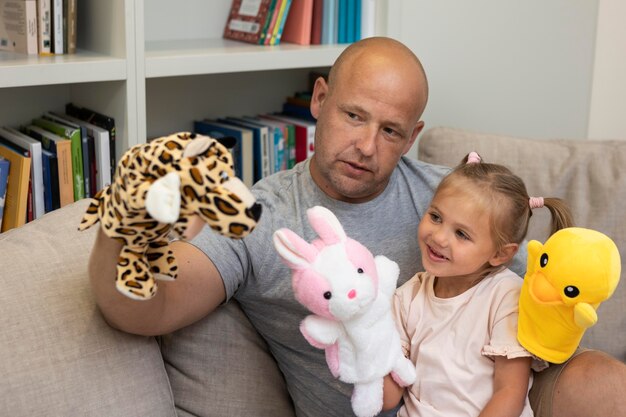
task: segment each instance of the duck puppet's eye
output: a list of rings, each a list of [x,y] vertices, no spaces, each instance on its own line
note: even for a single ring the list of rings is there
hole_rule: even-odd
[[[569,298],[574,298],[580,294],[580,292],[578,288],[570,285],[570,286],[565,287],[564,292],[565,295]]]

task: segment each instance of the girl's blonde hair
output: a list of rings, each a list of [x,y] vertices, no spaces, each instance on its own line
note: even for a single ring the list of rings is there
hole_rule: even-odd
[[[436,194],[445,189],[465,187],[469,184],[474,184],[472,191],[477,193],[473,196],[489,211],[492,238],[497,250],[502,249],[506,244],[513,243],[520,244],[526,236],[532,212],[529,195],[522,179],[505,166],[491,163],[485,163],[476,153],[470,153],[442,180],[437,189]],[[550,235],[561,229],[573,226],[573,218],[570,210],[564,201],[558,198],[543,197],[543,206],[549,209],[552,217]],[[469,156],[473,154],[472,161],[468,163]]]

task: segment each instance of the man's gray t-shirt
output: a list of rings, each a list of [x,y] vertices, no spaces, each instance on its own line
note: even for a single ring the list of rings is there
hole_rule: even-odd
[[[284,376],[298,416],[331,416],[343,417],[353,415],[350,403],[352,386],[341,382],[333,377],[327,367],[323,350],[312,347],[299,332],[299,324],[309,312],[295,300],[291,284],[291,271],[279,258],[272,242],[272,233],[281,228],[288,228],[309,242],[317,237],[307,222],[306,210],[317,205],[325,206],[335,214],[349,236],[363,244],[375,255],[383,255],[398,263],[400,270],[399,286],[423,268],[417,240],[417,227],[428,207],[437,185],[449,169],[403,157],[394,171],[384,192],[371,201],[358,204],[347,203],[331,199],[318,188],[309,174],[309,161],[304,161],[291,170],[275,174],[254,185],[253,192],[263,209],[261,220],[254,231],[243,240],[228,240],[206,230],[193,241],[215,264],[223,279],[228,299],[235,297],[255,328],[266,341]]]

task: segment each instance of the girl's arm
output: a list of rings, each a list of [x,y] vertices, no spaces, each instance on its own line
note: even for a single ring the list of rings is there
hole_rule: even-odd
[[[398,385],[389,374],[384,378],[383,393],[383,411],[393,410],[399,403],[402,398],[403,393],[405,388]]]
[[[523,409],[528,391],[528,387],[530,375],[531,357],[526,357],[511,359],[501,356],[495,356],[494,392],[492,397],[478,417],[519,417]]]

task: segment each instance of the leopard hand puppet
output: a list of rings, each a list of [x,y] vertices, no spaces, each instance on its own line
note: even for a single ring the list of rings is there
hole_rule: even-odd
[[[78,230],[85,230],[99,221],[105,234],[123,244],[117,266],[116,288],[128,297],[139,300],[148,300],[156,294],[157,286],[155,279],[174,280],[177,275],[177,263],[169,246],[170,236],[183,237],[191,218],[197,215],[216,232],[230,238],[243,238],[253,230],[261,216],[261,208],[245,185],[234,175],[232,156],[225,145],[210,137],[186,133],[180,133],[160,138],[130,148],[119,161],[113,183],[97,193],[82,220]]]

